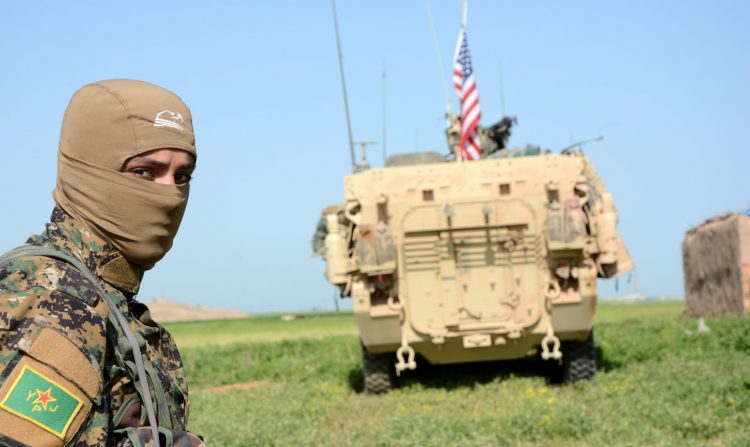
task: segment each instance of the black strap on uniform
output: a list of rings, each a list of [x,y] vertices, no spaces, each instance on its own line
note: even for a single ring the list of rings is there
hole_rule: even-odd
[[[34,246],[26,245],[13,249],[0,257],[0,266],[5,264],[14,259],[27,256],[38,256],[49,257],[61,260],[70,264],[82,273],[97,289],[102,298],[107,302],[111,311],[115,316],[132,349],[139,381],[143,384],[142,389],[143,399],[152,433],[152,439],[156,447],[160,447],[158,426],[148,380],[138,342],[133,332],[124,316],[109,296],[95,276],[81,260],[59,250],[46,246]]]

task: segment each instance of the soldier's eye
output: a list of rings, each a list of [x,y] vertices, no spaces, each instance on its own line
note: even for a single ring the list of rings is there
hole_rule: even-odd
[[[127,171],[134,176],[147,180],[154,180],[155,176],[152,170],[148,168],[140,167],[133,168]]]
[[[185,184],[189,183],[192,179],[192,175],[188,173],[177,173],[174,178],[175,184]]]

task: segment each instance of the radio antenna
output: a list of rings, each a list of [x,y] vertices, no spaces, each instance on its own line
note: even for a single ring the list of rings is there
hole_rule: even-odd
[[[382,123],[382,142],[383,166],[385,166],[387,155],[386,122],[387,115],[386,102],[386,77],[387,79],[385,61],[383,62],[382,83]]]
[[[446,119],[448,119],[447,114],[451,112],[451,104],[445,73],[444,65],[442,59],[436,32],[429,0],[425,0],[426,9],[429,23],[431,30],[432,38],[441,79],[446,106]]]
[[[563,148],[560,152],[563,153],[567,153],[572,151],[577,148],[580,149],[583,145],[595,142],[599,142],[603,140],[605,136],[601,135],[590,139],[575,142]]]
[[[502,117],[506,117],[505,100],[503,78],[502,63],[500,59],[498,59],[498,66],[500,94],[501,104],[501,109]]]
[[[351,127],[351,123],[349,110],[347,93],[343,63],[343,54],[341,48],[340,38],[336,12],[335,0],[332,0],[332,4],[333,16],[335,31],[337,46],[341,80],[343,95],[347,128],[348,132],[348,138],[351,162],[353,172],[358,171],[354,153],[354,146]]]

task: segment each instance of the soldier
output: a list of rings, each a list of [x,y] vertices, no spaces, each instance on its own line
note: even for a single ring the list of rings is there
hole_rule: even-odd
[[[446,118],[449,124],[445,131],[448,141],[448,145],[455,158],[457,153],[459,144],[461,129],[461,116],[453,114],[449,112],[446,114]]]
[[[188,391],[182,361],[172,338],[164,328],[153,321],[146,306],[134,299],[144,274],[170,250],[188,201],[189,183],[197,159],[190,111],[177,95],[152,84],[131,80],[108,80],[84,86],[73,97],[64,116],[59,146],[57,184],[53,194],[56,205],[45,231],[30,238],[19,252],[0,260],[0,446],[146,446],[203,446],[201,438],[187,431]]]
[[[330,205],[321,212],[320,217],[311,241],[313,252],[313,256],[325,257],[325,239],[328,233],[326,217],[329,214],[337,213],[341,207],[340,205]]]

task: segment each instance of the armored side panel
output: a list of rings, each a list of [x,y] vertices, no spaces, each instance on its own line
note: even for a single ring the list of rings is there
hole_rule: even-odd
[[[723,315],[728,313],[739,314],[750,314],[750,216],[742,215],[727,215],[712,219],[688,231],[682,244],[686,308],[689,314],[695,316]]]

